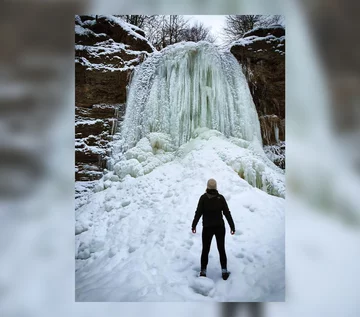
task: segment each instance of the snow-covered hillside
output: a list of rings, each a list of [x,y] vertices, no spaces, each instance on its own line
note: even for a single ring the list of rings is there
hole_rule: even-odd
[[[137,70],[131,82],[125,120],[113,143],[113,157],[109,165],[110,171],[90,189],[86,186],[79,187],[76,207],[76,301],[283,301],[285,294],[285,250],[284,239],[285,173],[268,159],[261,146],[259,123],[246,80],[237,61],[205,42],[197,44],[180,44],[149,57]],[[225,196],[236,226],[236,234],[231,236],[227,225],[226,247],[229,269],[232,273],[228,281],[222,280],[218,253],[213,241],[206,278],[199,278],[201,246],[201,221],[195,235],[190,230],[199,197],[204,193],[208,178],[217,179],[219,192]]]

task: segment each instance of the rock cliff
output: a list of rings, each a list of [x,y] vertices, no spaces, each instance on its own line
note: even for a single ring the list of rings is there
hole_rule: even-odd
[[[114,16],[91,15],[93,16],[75,16],[75,140],[75,160],[76,164],[75,179],[83,181],[94,180],[100,178],[103,170],[106,166],[106,161],[109,154],[109,143],[112,139],[112,135],[125,112],[125,106],[127,86],[133,69],[147,57],[154,49],[150,43],[144,38],[144,32],[135,26],[129,24]]]
[[[238,60],[242,67],[248,82],[259,117],[264,147],[267,152],[273,152],[276,148],[277,157],[276,164],[283,168],[285,167],[285,99],[285,30],[283,26],[277,25],[269,27],[262,27],[256,28],[248,32],[239,40],[234,42],[230,50]],[[277,156],[280,152],[283,159],[281,159]]]

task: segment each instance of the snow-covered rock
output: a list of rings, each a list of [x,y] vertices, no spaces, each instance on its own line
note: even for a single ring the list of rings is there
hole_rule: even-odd
[[[124,104],[112,105],[101,104],[86,108],[80,107],[76,107],[75,112],[75,158],[76,166],[75,179],[78,181],[89,181],[101,178],[108,158],[110,149],[109,144],[115,131],[117,130],[118,122],[122,120],[125,110]]]
[[[109,151],[108,144],[117,128],[118,121],[121,121],[125,111],[124,104],[126,100],[126,90],[132,70],[149,55],[154,49],[150,43],[144,38],[144,32],[135,26],[129,24],[114,16],[91,15],[77,16],[75,18],[75,69],[76,91],[75,99],[76,111],[76,123],[75,127],[76,139],[75,147],[76,173],[76,180],[86,181],[98,179],[103,175],[102,171],[106,166]]]
[[[284,141],[280,141],[279,143],[274,145],[270,145],[264,146],[264,151],[272,162],[273,162],[278,166],[281,168],[285,169],[285,143]]]
[[[154,47],[144,37],[144,32],[135,26],[131,25],[116,17],[110,16],[75,16],[75,61],[76,83],[76,106],[90,106],[94,104],[103,103],[113,104],[120,103],[124,103],[126,99],[126,88],[131,71],[150,53],[154,51]]]
[[[248,82],[251,93],[258,113],[261,126],[262,137],[264,145],[273,145],[277,144],[281,141],[285,141],[285,28],[280,25],[275,25],[268,27],[258,27],[244,34],[242,38],[232,44],[230,50],[238,60],[242,67]]]

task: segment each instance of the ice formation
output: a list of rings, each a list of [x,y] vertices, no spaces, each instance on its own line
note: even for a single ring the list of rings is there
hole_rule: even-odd
[[[218,158],[252,186],[259,188],[270,194],[285,197],[284,173],[268,159],[262,149],[260,124],[248,85],[240,65],[231,53],[219,50],[215,45],[206,42],[192,43],[187,42],[174,45],[152,55],[136,70],[130,84],[125,118],[113,148],[113,157],[109,165],[111,172],[110,179],[122,180],[129,176],[136,178],[151,173],[154,169],[175,159],[180,160],[184,157],[184,151],[188,153],[194,150],[212,157],[214,162]],[[111,185],[105,182],[105,188]]]
[[[127,109],[123,129],[124,142],[128,147],[132,147],[143,137],[152,132],[159,132],[169,134],[174,144],[180,146],[191,139],[196,128],[202,127],[217,130],[228,137],[232,136],[250,141],[256,138],[261,141],[260,127],[255,107],[244,75],[238,62],[230,52],[222,52],[214,45],[207,42],[196,43],[188,42],[170,46],[159,53],[152,55],[137,69],[131,82],[127,104]]]

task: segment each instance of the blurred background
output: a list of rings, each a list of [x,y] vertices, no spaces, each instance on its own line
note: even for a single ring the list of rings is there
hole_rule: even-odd
[[[221,1],[185,0],[176,4],[160,0],[149,2],[140,0],[124,3],[117,1],[2,1],[0,15],[0,32],[3,40],[0,52],[0,237],[0,316],[118,316],[157,315],[188,316],[202,315],[231,317],[240,316],[360,316],[358,293],[360,282],[360,204],[358,199],[360,191],[360,108],[360,73],[358,37],[360,26],[356,19],[360,8],[359,2],[351,0],[327,0]],[[287,242],[287,296],[286,303],[230,303],[226,304],[168,303],[74,303],[74,171],[74,14],[280,14],[286,16],[286,114]]]

